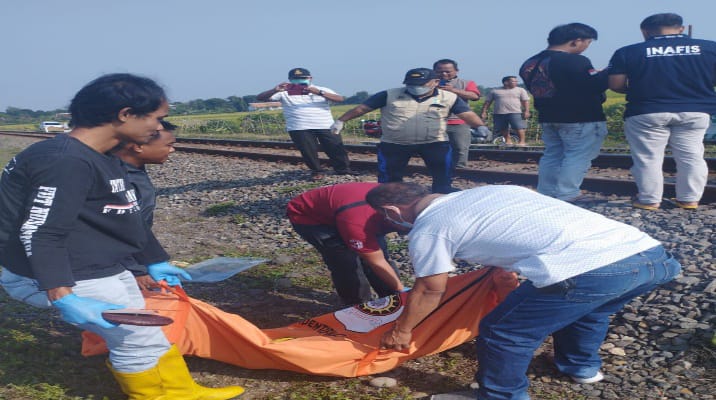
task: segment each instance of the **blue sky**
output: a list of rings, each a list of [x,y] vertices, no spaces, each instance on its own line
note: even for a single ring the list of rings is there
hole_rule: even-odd
[[[638,27],[643,17],[660,12],[675,12],[683,15],[685,25],[693,24],[693,37],[716,40],[715,0],[603,0],[591,2],[570,0],[512,1],[456,0],[449,1],[367,0],[348,1],[334,0],[251,1],[245,0],[5,0],[0,8],[1,61],[0,66],[0,111],[9,106],[45,110],[66,107],[74,93],[89,81],[104,73],[128,72],[149,76],[163,85],[172,101],[256,94],[285,80],[288,69],[298,65],[310,69],[315,83],[349,96],[360,90],[371,92],[401,85],[404,73],[412,67],[428,67],[438,58],[453,58],[459,62],[460,76],[489,87],[499,86],[501,76],[515,74],[522,61],[545,47],[547,34],[556,25],[571,22],[584,22],[598,29],[599,38],[585,53],[597,68],[605,68],[614,49],[642,40]]]

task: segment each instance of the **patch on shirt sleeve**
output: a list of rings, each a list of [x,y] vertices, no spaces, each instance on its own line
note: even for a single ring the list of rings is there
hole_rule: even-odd
[[[350,242],[349,243],[352,248],[358,250],[363,249],[364,245],[362,241],[356,239],[352,239],[348,241]]]

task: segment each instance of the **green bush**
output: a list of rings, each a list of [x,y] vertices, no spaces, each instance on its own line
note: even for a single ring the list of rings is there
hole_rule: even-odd
[[[625,138],[623,134],[624,128],[624,123],[623,118],[625,107],[625,103],[616,103],[606,106],[604,110],[607,120],[608,138],[614,141],[621,141]]]

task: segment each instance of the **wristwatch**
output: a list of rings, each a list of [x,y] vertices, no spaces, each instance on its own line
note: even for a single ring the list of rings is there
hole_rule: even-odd
[[[318,95],[323,96],[324,96],[324,92],[323,90],[319,90]]]

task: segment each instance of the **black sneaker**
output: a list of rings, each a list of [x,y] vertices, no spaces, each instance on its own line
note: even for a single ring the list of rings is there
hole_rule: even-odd
[[[315,181],[321,180],[325,178],[325,176],[322,171],[315,171],[311,173],[311,179]]]

